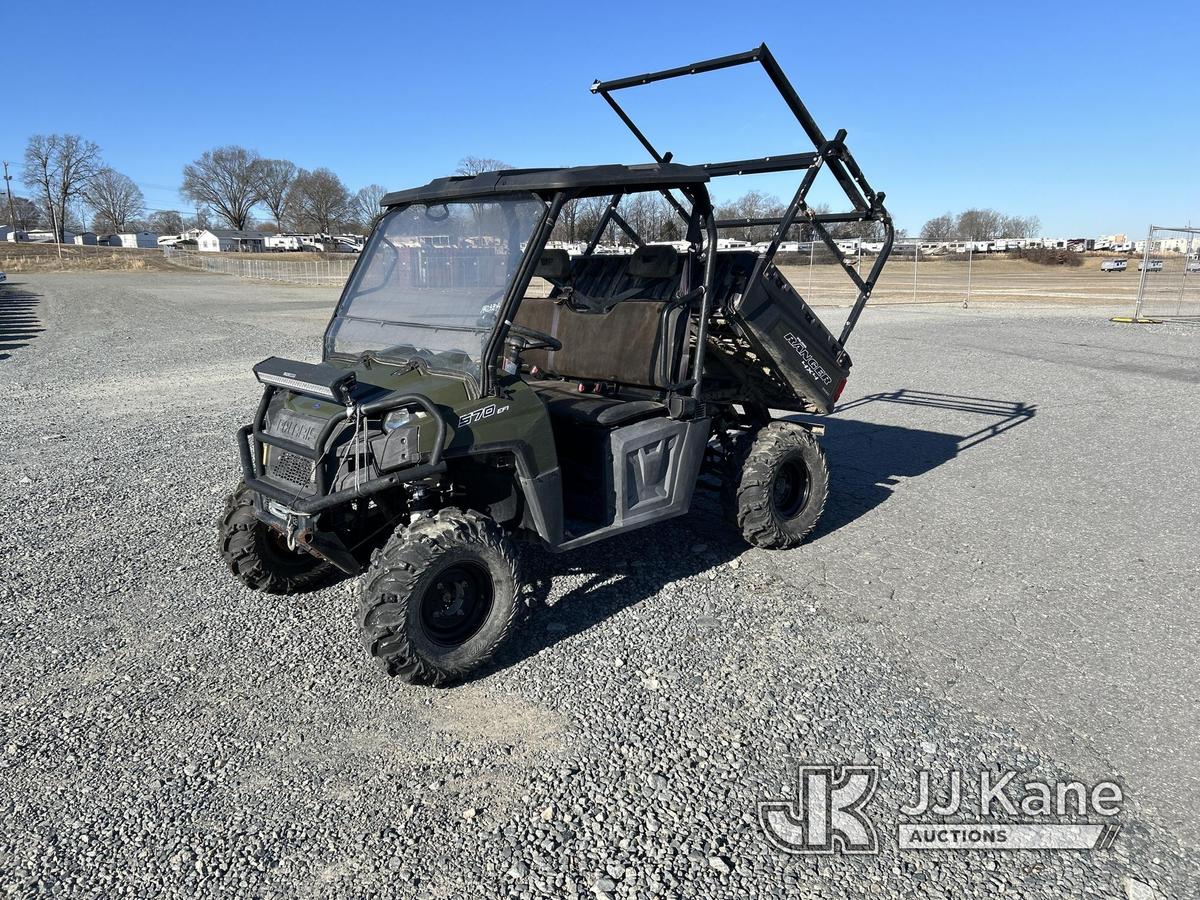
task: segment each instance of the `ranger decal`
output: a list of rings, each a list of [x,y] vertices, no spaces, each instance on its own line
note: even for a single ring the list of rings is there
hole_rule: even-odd
[[[785,336],[785,340],[800,356],[803,367],[817,380],[827,385],[832,384],[832,378],[809,351],[806,344],[803,340],[789,331]]]

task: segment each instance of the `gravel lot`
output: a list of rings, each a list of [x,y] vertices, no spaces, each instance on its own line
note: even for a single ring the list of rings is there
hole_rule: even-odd
[[[0,592],[0,889],[13,896],[148,897],[1099,897],[1189,896],[1196,886],[1200,799],[1196,663],[1200,328],[1113,326],[1100,308],[893,308],[867,314],[853,343],[856,371],[827,436],[835,492],[816,540],[785,554],[746,549],[702,495],[687,518],[562,557],[526,550],[538,606],[495,668],[467,685],[435,691],[384,678],[363,654],[352,622],[354,583],[284,600],[249,593],[227,575],[215,550],[215,518],[237,472],[232,433],[259,396],[249,366],[269,354],[314,359],[335,290],[250,284],[218,276],[166,272],[19,275],[0,291],[0,375],[7,399],[0,493],[5,577]],[[911,772],[922,766],[1120,779],[1128,794],[1115,847],[1101,852],[897,852],[894,808],[911,799]],[[770,847],[756,821],[756,802],[794,793],[796,761],[881,764],[879,856],[788,856]]]

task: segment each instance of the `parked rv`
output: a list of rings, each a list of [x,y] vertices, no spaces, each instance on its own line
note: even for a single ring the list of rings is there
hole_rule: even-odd
[[[276,251],[300,251],[302,248],[300,236],[292,235],[275,234],[264,236],[264,245],[266,249]]]
[[[1127,270],[1127,259],[1111,259],[1103,262],[1100,267],[1101,272],[1123,272]]]
[[[1138,271],[1144,270],[1150,272],[1159,272],[1163,270],[1163,260],[1150,260],[1146,262],[1139,263]]]

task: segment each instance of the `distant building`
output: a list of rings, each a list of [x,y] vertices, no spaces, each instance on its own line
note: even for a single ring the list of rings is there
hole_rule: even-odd
[[[96,233],[87,231],[76,234],[74,237],[74,244],[79,245],[93,246],[97,245],[98,241]]]
[[[1152,241],[1150,245],[1150,253],[1159,253],[1184,254],[1194,256],[1200,248],[1200,236],[1189,238],[1184,237],[1172,238],[1159,238]],[[1134,251],[1140,254],[1145,253],[1147,240],[1143,239],[1133,242]]]
[[[265,235],[254,231],[227,229],[204,229],[199,232],[196,238],[198,250],[206,252],[265,252]]]
[[[39,230],[27,231],[23,240],[35,243],[57,243],[57,238],[54,230]],[[64,243],[73,243],[75,236],[73,232],[64,231]]]
[[[113,235],[118,241],[112,245],[130,248],[158,248],[157,234],[147,231],[124,233]]]

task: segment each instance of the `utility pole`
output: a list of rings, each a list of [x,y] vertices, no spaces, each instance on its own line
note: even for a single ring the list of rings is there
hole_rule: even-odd
[[[66,268],[63,261],[61,235],[59,228],[56,211],[52,200],[49,204],[54,232],[54,240],[57,250],[58,260],[61,268]]]
[[[11,184],[12,176],[8,174],[9,161],[3,161],[4,177],[7,194],[10,224],[14,232],[17,230],[14,207],[14,203],[11,188]]]

